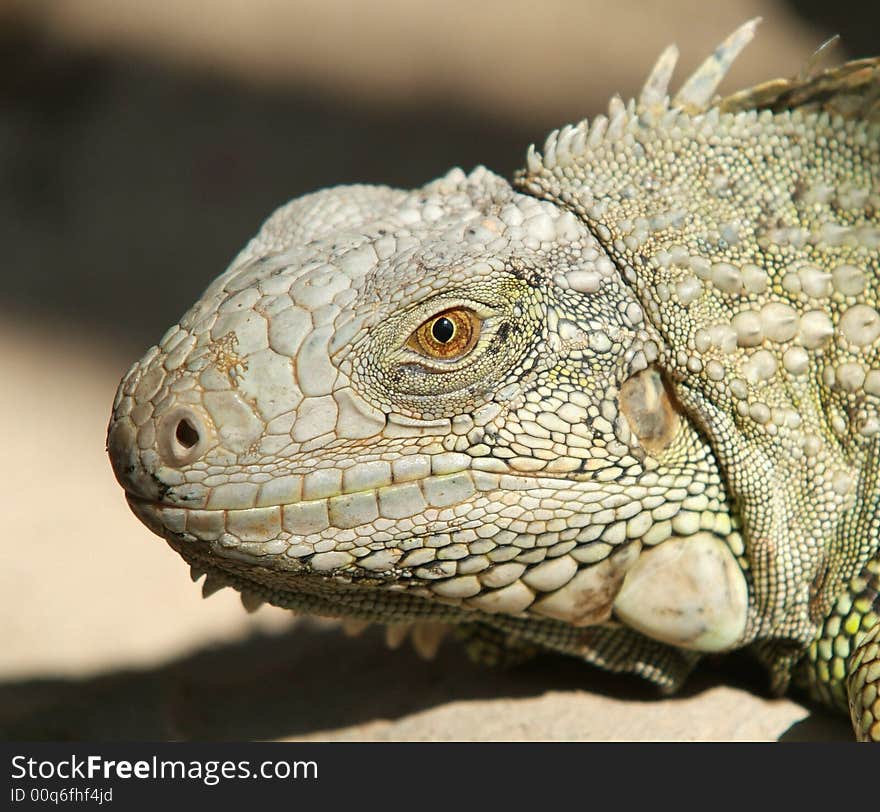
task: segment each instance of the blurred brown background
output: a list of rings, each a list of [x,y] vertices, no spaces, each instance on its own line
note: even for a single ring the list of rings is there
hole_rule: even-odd
[[[103,453],[103,434],[116,383],[129,364],[173,323],[277,205],[304,192],[347,181],[416,186],[455,166],[483,164],[507,176],[520,165],[527,145],[555,127],[601,111],[612,94],[634,95],[662,47],[674,41],[682,48],[679,81],[743,20],[761,14],[765,23],[723,87],[727,90],[797,71],[818,44],[836,32],[844,38],[835,58],[880,54],[877,4],[750,0],[724,2],[607,0],[495,1],[343,0],[8,0],[0,3],[0,363],[6,394],[0,401],[0,510],[5,521],[0,566],[0,730],[4,738],[655,738],[846,738],[847,724],[788,700],[766,700],[761,674],[739,658],[727,678],[724,664],[708,663],[682,697],[659,701],[639,683],[605,677],[577,663],[549,658],[508,673],[488,672],[470,665],[450,646],[430,665],[406,651],[385,652],[378,632],[352,642],[325,624],[296,624],[281,611],[265,609],[248,618],[231,592],[203,602],[178,558],[130,517]]]

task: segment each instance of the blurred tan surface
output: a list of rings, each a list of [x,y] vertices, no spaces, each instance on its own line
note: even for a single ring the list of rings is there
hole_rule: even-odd
[[[739,23],[760,12],[766,20],[726,88],[796,71],[823,37],[772,3],[746,0],[727,3],[552,0],[548,2],[358,2],[33,0],[0,6],[33,27],[20,49],[29,71],[19,87],[9,72],[10,114],[0,118],[0,237],[5,253],[0,290],[0,359],[5,397],[0,398],[0,508],[5,522],[0,564],[0,737],[36,739],[291,738],[332,739],[748,739],[849,738],[848,723],[789,700],[764,699],[764,676],[746,664],[720,661],[701,669],[679,697],[659,699],[649,685],[595,671],[574,660],[548,657],[507,672],[474,667],[453,644],[427,664],[407,650],[387,651],[377,630],[349,640],[338,629],[266,608],[249,617],[228,589],[203,602],[182,561],[130,514],[104,454],[104,431],[117,381],[150,339],[155,341],[278,202],[330,182],[380,179],[412,186],[456,163],[486,162],[505,173],[522,161],[527,135],[597,111],[613,92],[635,93],[661,47],[676,40],[684,52],[679,80]],[[270,83],[272,92],[251,90],[250,83]]]
[[[356,0],[153,0],[149,3],[126,0],[42,0],[28,5],[28,13],[63,41],[108,50],[158,54],[188,65],[206,66],[251,79],[322,88],[334,95],[363,97],[386,104],[446,96],[480,109],[487,105],[514,117],[542,114],[571,115],[572,101],[635,91],[661,49],[675,41],[683,51],[683,70],[693,69],[730,32],[751,17],[764,16],[760,34],[765,47],[753,50],[734,67],[727,86],[733,88],[797,71],[805,60],[804,41],[814,48],[823,40],[780,5],[760,0],[708,3],[703,0],[541,0],[444,0],[383,0],[379,3]]]

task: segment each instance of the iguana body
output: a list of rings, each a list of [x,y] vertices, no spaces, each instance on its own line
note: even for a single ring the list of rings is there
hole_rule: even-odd
[[[430,651],[447,625],[455,626],[475,657],[494,662],[550,648],[614,670],[637,673],[670,690],[679,686],[702,653],[752,646],[782,692],[793,677],[823,701],[850,709],[858,737],[880,740],[880,355],[880,66],[871,60],[712,101],[714,89],[755,28],[749,23],[723,44],[670,103],[666,93],[676,51],[664,52],[637,103],[612,102],[609,115],[552,133],[541,156],[532,151],[514,186],[480,167],[468,176],[458,170],[414,192],[367,186],[340,187],[300,198],[280,209],[187,314],[124,378],[117,396],[107,442],[115,470],[137,515],[206,577],[206,592],[231,584],[249,607],[265,600],[297,611],[391,624],[393,639],[412,622],[416,645]]]

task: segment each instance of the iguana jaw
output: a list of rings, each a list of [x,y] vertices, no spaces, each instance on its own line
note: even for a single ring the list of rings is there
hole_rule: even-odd
[[[246,595],[245,606],[257,599],[299,612],[389,623],[422,618],[472,620],[477,615],[503,615],[511,617],[547,617],[582,626],[607,620],[626,571],[632,565],[642,545],[639,541],[623,542],[603,559],[586,566],[572,580],[572,573],[548,574],[539,582],[520,564],[488,566],[461,588],[464,577],[444,568],[445,559],[430,556],[421,564],[399,548],[425,552],[426,537],[415,537],[374,552],[365,548],[359,558],[334,550],[302,556],[299,548],[321,549],[321,536],[290,537],[283,533],[276,537],[266,513],[301,508],[297,505],[245,510],[207,510],[183,508],[127,495],[130,508],[149,529],[166,540],[193,568],[193,578],[209,574],[203,591],[207,594],[229,585]],[[581,597],[573,609],[568,581],[580,583],[579,594],[586,590],[591,597],[587,605]],[[553,589],[548,580],[555,578],[563,589]],[[222,526],[236,530],[237,536],[221,531]],[[262,541],[249,540],[260,534]],[[521,580],[524,573],[530,587]],[[562,489],[568,482],[558,480]]]
[[[695,526],[690,534],[674,535],[655,547],[644,547],[640,539],[623,544],[608,557],[569,575],[557,576],[558,563],[539,580],[530,572],[513,571],[509,591],[490,589],[496,583],[490,577],[477,593],[455,594],[462,578],[447,578],[440,568],[432,573],[430,567],[401,568],[389,565],[385,571],[373,571],[339,560],[340,566],[323,571],[281,551],[288,543],[278,539],[250,543],[215,533],[213,539],[204,538],[206,512],[148,502],[129,496],[131,508],[145,524],[166,540],[191,565],[194,579],[208,574],[202,591],[206,596],[227,585],[239,591],[246,609],[266,602],[301,613],[391,624],[424,621],[459,623],[479,621],[505,628],[519,620],[567,626],[575,641],[578,629],[610,620],[613,613],[650,636],[680,647],[714,651],[736,644],[745,627],[748,595],[745,579],[727,543],[719,536]],[[216,521],[241,526],[240,511],[211,511]],[[530,591],[528,602],[518,606],[519,594]],[[260,519],[259,513],[250,527],[252,537]],[[536,628],[531,642],[542,642]],[[333,560],[330,554],[320,563],[323,567]],[[556,590],[548,581],[560,577]],[[501,567],[493,578],[503,578]],[[444,595],[444,584],[453,586]],[[262,526],[264,536],[272,528]]]
[[[294,613],[389,624],[427,620],[451,622],[461,622],[474,614],[465,609],[428,600],[401,590],[392,590],[369,578],[358,579],[339,576],[286,572],[219,556],[170,534],[163,537],[190,565],[192,578],[196,581],[205,575],[202,591],[205,598],[226,587],[230,587],[241,593],[243,605],[250,611],[264,603],[290,610]]]

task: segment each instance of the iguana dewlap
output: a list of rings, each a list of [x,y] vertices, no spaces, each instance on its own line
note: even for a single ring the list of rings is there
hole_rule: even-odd
[[[717,99],[714,90],[755,29],[754,21],[733,34],[669,100],[675,48],[663,53],[637,101],[612,100],[608,116],[554,131],[512,184],[481,167],[466,175],[458,169],[416,191],[352,185],[309,194],[282,207],[182,319],[128,372],[117,393],[107,441],[113,467],[134,512],[206,578],[205,592],[232,585],[250,608],[264,601],[303,612],[388,624],[390,641],[398,643],[411,624],[415,645],[429,654],[452,625],[477,658],[496,663],[543,649],[569,653],[613,671],[635,672],[670,690],[679,685],[702,653],[752,647],[783,691],[792,677],[825,703],[849,708],[859,738],[880,738],[880,60],[865,60]]]

